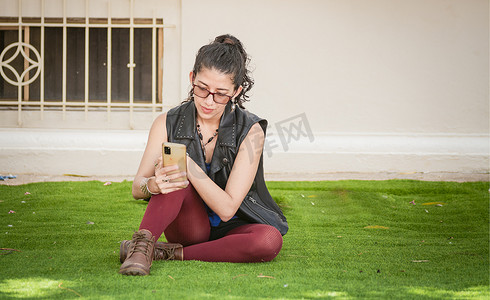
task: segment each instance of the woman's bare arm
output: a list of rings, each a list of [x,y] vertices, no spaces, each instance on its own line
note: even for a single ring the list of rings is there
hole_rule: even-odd
[[[188,166],[187,177],[202,198],[206,203],[222,220],[226,222],[234,216],[245,196],[248,192],[252,184],[255,177],[262,152],[265,139],[265,134],[260,126],[257,122],[252,127],[240,147],[228,180],[225,190],[222,189],[212,181],[196,163],[192,159],[188,158]]]
[[[174,174],[170,176],[166,176],[167,173],[176,169],[176,166],[162,167],[162,143],[167,141],[166,118],[166,114],[162,114],[156,118],[150,130],[147,144],[136,175],[133,182],[132,189],[132,194],[135,199],[140,199],[148,197],[148,194],[143,191],[141,187],[142,181],[148,178],[148,190],[153,193],[166,193],[186,187],[189,183],[186,181],[173,183],[163,182],[162,179],[172,179],[185,176],[185,173]]]

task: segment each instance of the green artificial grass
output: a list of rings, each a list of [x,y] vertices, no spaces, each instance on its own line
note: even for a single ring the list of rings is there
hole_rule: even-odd
[[[133,200],[130,193],[131,181],[108,185],[98,182],[37,183],[19,186],[0,186],[0,247],[19,251],[0,251],[0,298],[17,298],[71,299],[80,297],[91,299],[310,299],[336,298],[437,299],[443,298],[489,299],[489,183],[463,183],[407,181],[392,180],[388,181],[287,182],[268,182],[271,193],[289,218],[290,230],[285,237],[282,251],[272,262],[255,264],[210,263],[195,261],[155,261],[149,277],[130,277],[119,275],[119,241],[131,238],[132,232],[137,229],[146,207],[146,202]]]

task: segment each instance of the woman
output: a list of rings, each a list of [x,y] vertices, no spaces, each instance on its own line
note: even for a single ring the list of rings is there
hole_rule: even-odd
[[[240,41],[231,35],[221,35],[211,43],[200,48],[192,71],[189,76],[192,87],[188,100],[179,106],[156,118],[149,133],[149,139],[132,187],[133,198],[139,199],[151,197],[138,231],[131,241],[122,241],[120,250],[121,274],[130,275],[148,275],[153,260],[197,260],[215,262],[263,262],[272,260],[279,252],[282,246],[282,237],[288,230],[287,220],[268,192],[263,175],[262,152],[266,133],[267,121],[245,110],[241,104],[249,98],[247,94],[254,82],[249,76],[247,55]],[[177,166],[162,167],[162,142],[184,143],[187,148],[187,172],[169,175]],[[169,243],[156,242],[163,233]]]

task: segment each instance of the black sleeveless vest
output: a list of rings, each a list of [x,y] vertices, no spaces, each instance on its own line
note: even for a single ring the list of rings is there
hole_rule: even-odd
[[[230,101],[226,106],[218,130],[218,136],[211,163],[209,177],[224,190],[240,146],[252,126],[258,122],[262,128],[265,135],[267,126],[267,121],[245,110],[238,107],[232,113]],[[254,181],[248,193],[244,199],[236,214],[239,217],[251,223],[260,223],[275,226],[284,236],[288,230],[288,225],[285,217],[281,210],[272,198],[265,184],[263,169],[263,156],[262,154]],[[188,154],[202,169],[206,174],[206,168],[199,138],[196,132],[196,109],[193,101],[188,101],[168,111],[166,121],[168,141],[186,145]]]

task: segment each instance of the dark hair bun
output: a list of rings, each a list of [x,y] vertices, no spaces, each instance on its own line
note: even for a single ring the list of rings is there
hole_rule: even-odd
[[[227,34],[223,35],[221,35],[215,38],[214,43],[219,43],[235,45],[242,47],[242,45],[240,41],[235,37],[231,35]]]

